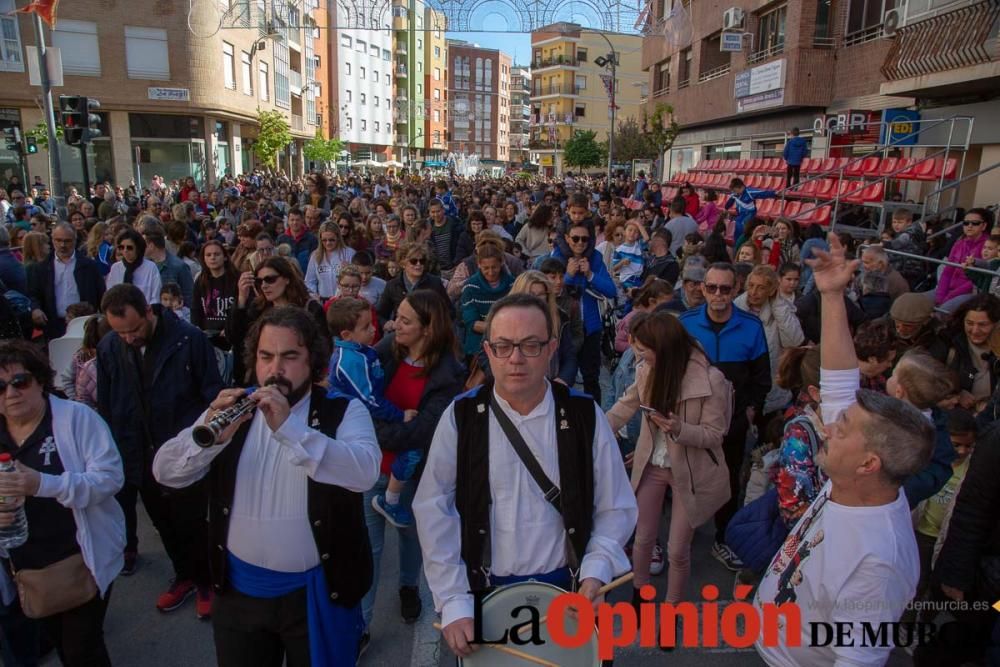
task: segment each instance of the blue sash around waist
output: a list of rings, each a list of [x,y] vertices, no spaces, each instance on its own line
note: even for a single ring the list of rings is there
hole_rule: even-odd
[[[490,575],[490,583],[496,587],[529,581],[534,581],[551,584],[559,587],[567,591],[571,590],[572,582],[572,578],[568,567],[563,567],[547,573],[527,575],[510,575],[506,576]]]
[[[228,575],[230,584],[237,590],[247,596],[261,598],[276,598],[306,588],[307,617],[311,666],[316,667],[352,667],[356,664],[358,645],[363,629],[363,620],[360,604],[350,609],[331,603],[321,565],[300,573],[290,573],[274,571],[242,561],[230,553],[228,557]]]

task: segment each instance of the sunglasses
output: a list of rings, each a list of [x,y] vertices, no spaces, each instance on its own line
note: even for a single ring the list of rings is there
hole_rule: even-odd
[[[985,224],[985,220],[971,220],[967,219],[962,222],[963,226],[979,226]]]
[[[254,280],[255,284],[259,286],[263,284],[273,285],[281,276],[277,274],[269,274],[271,275],[256,277]]]
[[[574,243],[584,243],[589,242],[590,238],[589,236],[578,236],[574,235],[570,236],[570,240]]]
[[[30,385],[34,378],[29,372],[14,374],[8,381],[0,380],[0,395],[4,394],[8,386],[15,388],[17,390],[21,390],[26,388]]]
[[[730,295],[733,290],[734,285],[723,285],[704,283],[704,288],[708,293],[713,294]]]
[[[425,258],[409,258],[408,263],[413,266],[424,265],[429,261]]]
[[[129,244],[120,244],[116,247],[120,250],[127,251],[131,251],[136,249],[135,245]]]

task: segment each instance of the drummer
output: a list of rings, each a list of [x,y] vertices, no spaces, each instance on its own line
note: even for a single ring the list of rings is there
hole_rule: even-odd
[[[533,579],[576,590],[596,605],[602,601],[597,589],[631,567],[623,549],[636,524],[637,508],[612,430],[601,410],[591,398],[545,379],[549,363],[559,344],[551,335],[550,312],[541,300],[526,293],[504,297],[493,306],[486,320],[483,345],[495,380],[460,396],[446,409],[437,427],[413,505],[424,561],[424,568],[447,643],[455,654],[466,658],[472,651],[474,602],[471,592]],[[522,440],[527,466],[511,439]]]

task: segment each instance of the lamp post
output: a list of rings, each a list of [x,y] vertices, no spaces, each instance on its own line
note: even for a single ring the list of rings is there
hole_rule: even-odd
[[[608,44],[610,51],[606,58],[602,56],[594,60],[595,64],[610,70],[611,82],[609,96],[610,100],[611,122],[609,133],[607,177],[609,188],[612,180],[616,115],[616,95],[615,88],[617,81],[617,59],[614,47],[610,40],[603,32],[597,31],[593,31],[604,39]]]

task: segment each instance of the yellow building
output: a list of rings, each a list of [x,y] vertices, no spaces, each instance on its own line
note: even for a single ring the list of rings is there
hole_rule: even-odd
[[[594,32],[572,23],[556,23],[541,28],[532,33],[531,133],[529,146],[546,175],[558,175],[564,172],[562,147],[575,131],[590,130],[597,132],[597,141],[606,141],[610,124],[609,94],[601,75],[610,76],[610,68],[600,67],[594,63],[595,59],[608,56],[613,46],[617,61],[615,87],[618,120],[640,117],[640,99],[645,93],[648,78],[641,68],[642,37]]]

